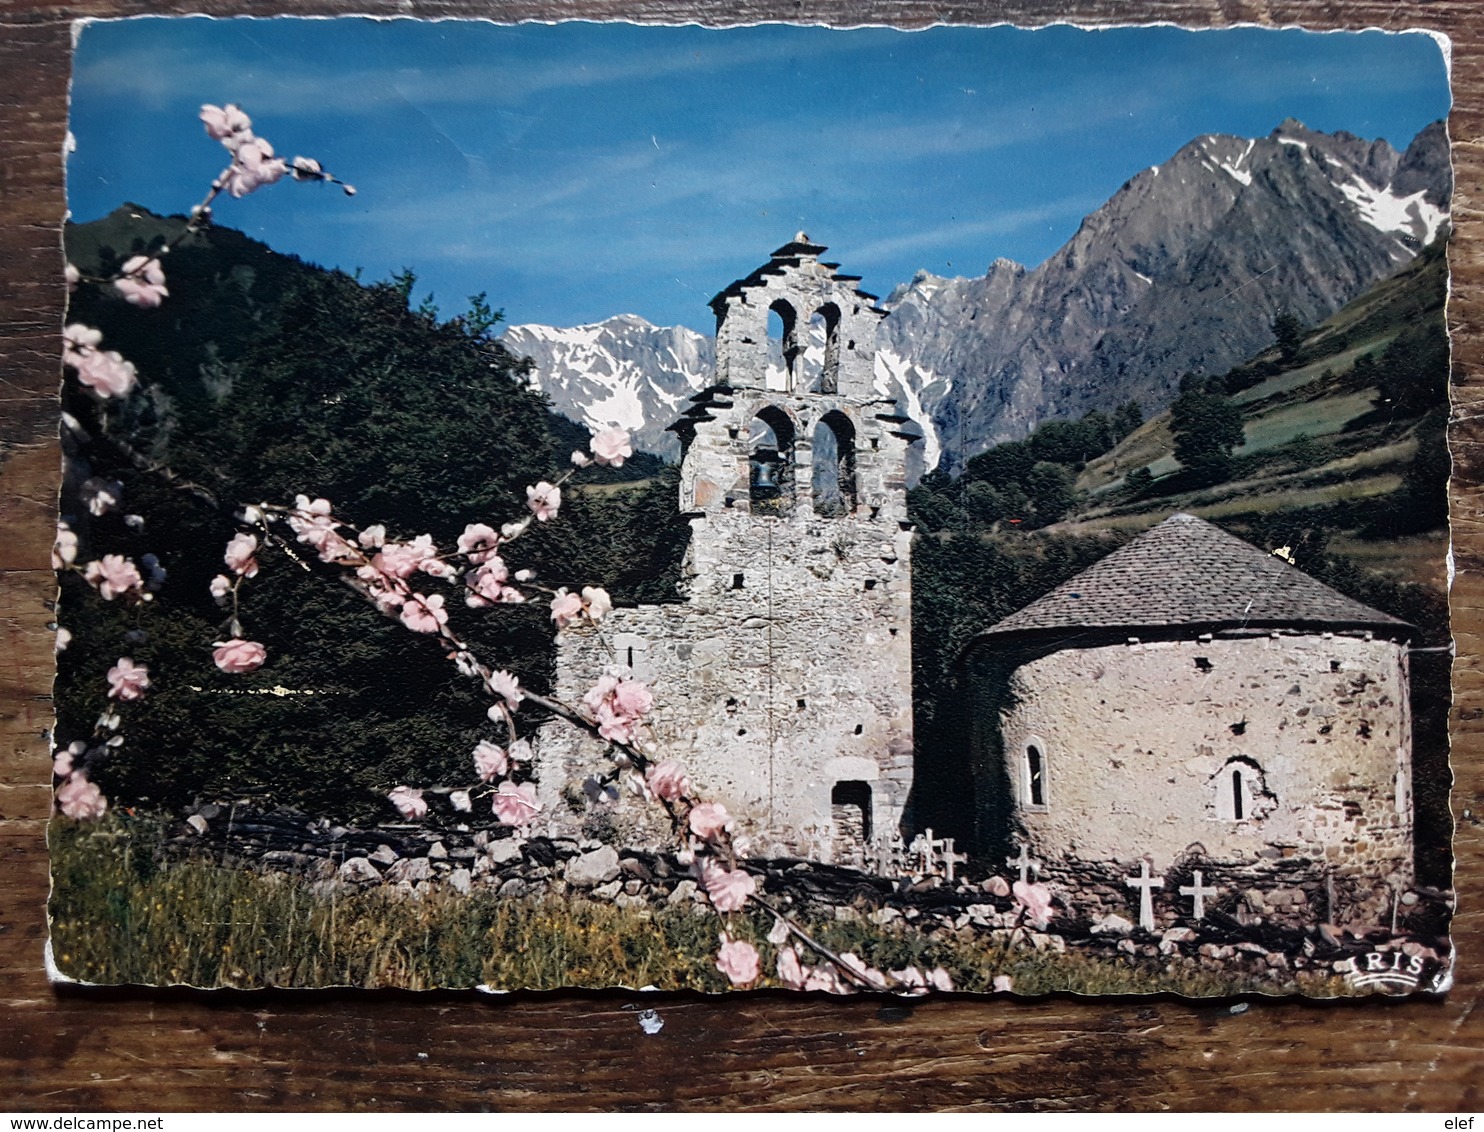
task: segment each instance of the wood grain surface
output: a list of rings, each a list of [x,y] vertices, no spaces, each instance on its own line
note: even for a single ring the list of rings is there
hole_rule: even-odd
[[[0,0],[0,640],[0,1111],[625,1109],[1474,1110],[1483,1107],[1484,842],[1478,821],[1484,772],[1484,526],[1480,486],[1484,476],[1484,2],[1275,2],[1003,3],[807,0],[517,0],[509,3],[210,0],[199,5]],[[1331,1003],[1258,999],[1247,1010],[1171,999],[944,999],[909,1005],[867,998],[842,1001],[769,993],[723,997],[561,993],[503,996],[329,992],[253,994],[51,988],[42,969],[47,884],[48,755],[43,733],[50,722],[52,576],[47,565],[57,474],[55,403],[63,298],[58,226],[64,211],[62,163],[72,19],[158,13],[479,16],[504,20],[569,17],[731,23],[776,19],[814,23],[1127,23],[1158,19],[1201,27],[1243,22],[1331,28],[1433,28],[1451,36],[1455,105],[1449,121],[1457,176],[1449,317],[1462,384],[1455,389],[1453,515],[1457,577],[1452,597],[1458,648],[1453,735],[1459,958],[1456,986],[1445,998]],[[635,1018],[640,1008],[657,1008],[665,1027],[648,1037]]]

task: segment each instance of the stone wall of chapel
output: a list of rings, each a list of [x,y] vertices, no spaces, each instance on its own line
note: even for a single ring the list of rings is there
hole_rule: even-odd
[[[559,640],[556,693],[575,702],[601,671],[631,672],[654,688],[657,703],[651,721],[660,756],[681,758],[701,796],[724,803],[758,850],[828,854],[832,823],[831,792],[838,781],[866,781],[872,794],[872,826],[879,832],[899,825],[912,777],[910,533],[882,520],[767,519],[724,511],[694,519],[687,603],[616,610],[598,628],[565,633]],[[560,822],[581,822],[583,807],[564,786],[609,768],[603,744],[564,727],[546,729],[541,736],[538,773],[546,813]],[[643,840],[663,839],[665,831],[644,818],[644,806],[624,800],[621,820]]]
[[[1148,855],[1158,875],[1199,844],[1208,860],[1238,863],[1308,859],[1316,867],[1408,882],[1412,874],[1410,735],[1405,646],[1386,640],[1288,634],[1270,637],[1158,642],[1060,651],[1023,665],[1010,677],[1015,703],[1003,719],[1004,751],[1017,813],[1036,853],[1052,860],[1128,862]],[[1222,781],[1235,768],[1256,767],[1257,784],[1241,821],[1229,816],[1230,787]],[[1038,745],[1044,765],[1044,807],[1026,806],[1026,748]]]

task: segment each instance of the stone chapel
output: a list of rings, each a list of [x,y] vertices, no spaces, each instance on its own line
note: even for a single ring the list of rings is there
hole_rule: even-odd
[[[682,446],[679,509],[691,528],[680,603],[615,609],[598,627],[563,634],[558,643],[555,693],[573,703],[605,672],[642,678],[656,693],[652,728],[661,757],[679,757],[702,794],[725,805],[756,852],[852,862],[902,825],[913,772],[910,527],[906,518],[905,469],[908,447],[919,438],[891,401],[879,398],[873,382],[877,322],[886,313],[801,232],[766,263],[710,300],[717,320],[715,376],[673,428]],[[609,768],[604,744],[562,725],[539,735],[537,775],[546,813],[557,826],[576,828],[603,804],[632,844],[663,836],[650,811],[626,798],[606,800],[592,780]],[[769,314],[781,322],[781,356],[770,363]],[[822,356],[809,349],[811,328],[824,339]]]
[[[1151,915],[1167,926],[1192,911],[1192,885],[1204,888],[1203,902],[1262,902],[1265,914],[1296,922],[1339,921],[1349,912],[1380,913],[1413,878],[1408,642],[1411,626],[1338,593],[1297,568],[1189,514],[1176,514],[974,639],[963,657],[975,711],[971,742],[977,821],[985,847],[1021,855],[1088,917],[1113,910],[1133,919],[1139,885],[1152,884]]]

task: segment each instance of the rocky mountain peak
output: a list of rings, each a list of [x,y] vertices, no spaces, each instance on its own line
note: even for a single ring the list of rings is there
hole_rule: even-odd
[[[1220,373],[1272,343],[1272,319],[1282,310],[1315,324],[1406,263],[1446,228],[1452,173],[1443,123],[1427,126],[1400,155],[1386,140],[1320,133],[1289,117],[1260,139],[1211,134],[1193,139],[1165,162],[1139,172],[1087,218],[1064,246],[1035,268],[996,258],[981,277],[951,278],[920,270],[885,299],[876,373],[877,389],[923,426],[925,469],[941,463],[951,470],[994,443],[1023,436],[1042,420],[1140,400],[1147,414],[1165,406],[1185,372]],[[511,327],[505,344],[536,359],[536,379],[558,410],[595,428],[617,423],[633,429],[644,449],[675,456],[673,437],[663,431],[710,375],[712,340],[685,328],[660,328],[627,314],[585,328]]]

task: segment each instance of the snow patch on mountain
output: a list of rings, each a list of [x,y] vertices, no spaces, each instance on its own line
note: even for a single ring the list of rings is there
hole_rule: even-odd
[[[923,389],[932,389],[940,401],[951,392],[951,381],[941,382],[932,372],[899,355],[888,347],[882,347],[876,354],[874,368],[874,388],[881,397],[896,400],[901,414],[911,418],[923,432],[922,466],[919,476],[936,468],[942,456],[942,444],[931,413],[924,407],[920,393]]]
[[[1425,246],[1434,238],[1447,219],[1447,214],[1441,209],[1427,201],[1425,192],[1421,191],[1405,196],[1399,196],[1387,189],[1378,189],[1358,176],[1337,185],[1342,194],[1356,207],[1364,221],[1381,232],[1399,236],[1404,235],[1416,241],[1419,246]]]

